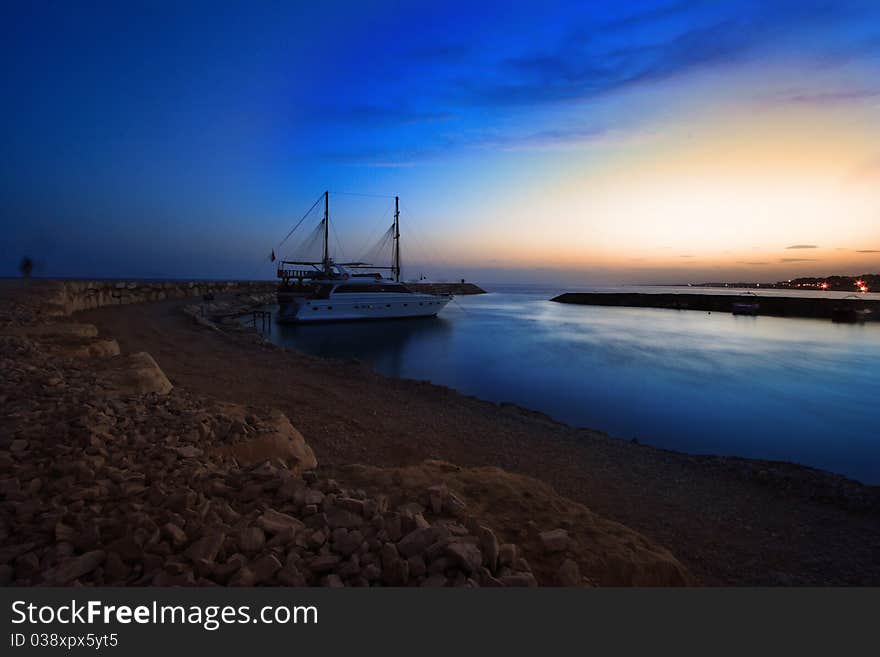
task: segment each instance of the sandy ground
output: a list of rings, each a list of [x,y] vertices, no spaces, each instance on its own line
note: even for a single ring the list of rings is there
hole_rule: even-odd
[[[332,469],[345,464],[404,465],[438,457],[461,465],[491,465],[536,477],[609,519],[619,521],[668,547],[706,585],[760,584],[849,585],[880,585],[880,516],[816,500],[808,485],[793,488],[761,475],[766,464],[745,460],[698,457],[637,445],[567,426],[521,408],[484,402],[429,383],[384,378],[358,363],[325,360],[232,338],[200,327],[180,311],[181,300],[158,303],[105,308],[77,313],[76,319],[96,324],[102,333],[116,338],[124,352],[147,350],[174,384],[221,400],[281,409],[299,428],[316,452],[321,469]],[[821,472],[781,465],[801,478],[825,480]]]

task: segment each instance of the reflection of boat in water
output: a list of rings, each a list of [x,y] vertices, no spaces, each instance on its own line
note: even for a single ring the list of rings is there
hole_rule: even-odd
[[[401,377],[406,376],[422,379],[431,378],[430,374],[438,365],[432,361],[443,359],[442,355],[447,351],[453,324],[442,317],[429,317],[402,321],[394,319],[358,323],[356,330],[348,323],[287,323],[278,325],[277,337],[284,343],[294,345],[297,349],[317,357],[347,360],[352,359],[368,364],[370,368],[387,376]]]
[[[399,213],[398,198],[395,197],[394,222],[383,238],[393,240],[393,264],[389,267],[362,262],[336,263],[329,257],[329,191],[323,194],[324,215],[319,228],[323,233],[323,256],[320,261],[294,260],[280,260],[277,275],[281,280],[277,295],[279,306],[278,321],[291,323],[394,319],[434,316],[450,302],[452,295],[436,295],[414,292],[401,283]],[[359,273],[361,270],[378,270],[389,269],[394,278],[383,278],[379,272]]]
[[[413,292],[399,282],[378,278],[354,278],[342,266],[332,265],[334,272],[334,277],[322,275],[299,290],[278,290],[279,310],[278,321],[289,322],[315,322],[396,319],[434,316],[447,305],[452,296],[431,295]]]
[[[452,328],[450,323],[442,318],[413,319],[408,321],[380,320],[362,323],[354,332],[351,326],[343,323],[318,324],[298,323],[280,325],[278,336],[283,342],[295,345],[297,349],[316,356],[343,359],[356,359],[370,363],[383,373],[397,376],[402,375],[407,358],[406,354],[412,348],[427,343],[435,345],[441,344]]]

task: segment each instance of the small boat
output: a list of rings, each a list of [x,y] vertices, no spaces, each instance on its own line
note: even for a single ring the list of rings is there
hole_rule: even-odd
[[[758,301],[753,302],[749,301],[737,301],[732,303],[731,309],[731,313],[735,315],[749,315],[754,316],[759,314],[760,305]],[[757,295],[752,292],[745,292],[744,295],[748,295],[757,298]]]
[[[389,230],[393,243],[393,263],[390,267],[378,266],[363,262],[335,263],[329,254],[329,192],[324,193],[323,241],[323,258],[319,261],[303,261],[281,260],[277,272],[280,282],[277,294],[279,306],[278,321],[284,323],[302,323],[410,318],[435,316],[453,299],[451,294],[436,295],[414,292],[401,283],[399,212],[399,198],[395,197],[394,222]],[[361,270],[390,270],[392,277],[386,278],[376,271],[365,273]]]
[[[865,308],[862,302],[863,297],[855,294],[844,296],[840,304],[833,307],[831,313],[831,321],[837,323],[860,323],[870,320],[873,311],[869,308]]]
[[[760,304],[756,303],[733,303],[731,311],[733,315],[758,315]]]
[[[872,313],[872,309],[861,308],[857,308],[850,306],[835,306],[832,310],[831,318],[834,323],[861,323],[867,321]]]
[[[760,307],[760,303],[751,303],[737,302],[732,304],[731,312],[735,315],[758,315]]]

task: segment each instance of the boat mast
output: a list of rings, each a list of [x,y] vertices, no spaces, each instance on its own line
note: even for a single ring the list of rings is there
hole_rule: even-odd
[[[324,228],[323,261],[325,272],[329,274],[330,269],[329,264],[329,254],[328,250],[329,242],[329,191],[325,191],[324,198]]]
[[[399,220],[399,197],[395,195],[395,212],[394,216],[395,240],[394,266],[395,280],[399,283],[401,270],[400,265],[400,243]]]

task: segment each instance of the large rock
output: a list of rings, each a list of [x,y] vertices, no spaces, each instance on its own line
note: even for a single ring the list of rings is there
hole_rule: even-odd
[[[560,528],[539,533],[539,538],[545,552],[552,553],[565,551],[569,543],[569,536],[567,530]]]
[[[490,528],[481,526],[477,530],[477,536],[479,540],[479,544],[483,557],[483,563],[492,573],[496,572],[499,552],[499,544],[496,536]]]
[[[151,355],[145,352],[138,352],[130,355],[107,359],[100,362],[97,368],[98,382],[105,394],[113,396],[134,396],[155,393],[162,395],[167,394],[173,387],[164,373],[159,367]]]
[[[256,427],[257,433],[244,439],[222,447],[217,451],[234,456],[241,464],[248,466],[272,459],[279,458],[286,462],[289,468],[297,472],[314,469],[318,464],[311,447],[306,443],[305,439],[284,414],[279,411],[273,411],[269,418],[261,420]]]
[[[438,539],[443,538],[443,533],[440,527],[429,526],[431,527],[419,528],[414,530],[408,534],[398,543],[397,548],[400,553],[406,558],[423,552]]]
[[[304,527],[302,521],[287,514],[279,512],[273,509],[267,509],[256,521],[258,526],[270,534],[277,534],[285,532],[294,532],[298,531]]]
[[[259,527],[252,526],[242,529],[239,533],[237,539],[238,545],[242,551],[248,554],[258,552],[264,545],[266,541],[264,530]]]
[[[460,568],[464,571],[470,574],[478,571],[482,563],[483,558],[480,549],[474,544],[462,542],[454,542],[447,546],[445,552],[448,557]]]
[[[71,558],[61,563],[52,570],[45,573],[45,578],[49,584],[64,585],[69,583],[91,572],[103,563],[106,557],[106,553],[102,550],[94,550],[77,557]]]
[[[398,468],[383,468],[361,465],[344,466],[338,476],[347,486],[364,488],[368,494],[387,494],[392,505],[423,496],[425,491],[439,484],[460,493],[467,504],[467,513],[478,526],[491,527],[498,543],[497,563],[499,570],[512,567],[521,571],[526,558],[533,573],[506,573],[498,578],[507,586],[530,586],[536,582],[547,585],[558,585],[563,578],[567,584],[577,575],[601,586],[670,586],[691,584],[694,580],[685,568],[668,550],[629,528],[599,516],[583,505],[558,495],[549,485],[531,478],[490,467],[462,468],[440,461],[426,461],[422,464]],[[468,563],[478,565],[476,552],[466,548],[454,548],[450,560],[458,566]],[[478,532],[478,545],[490,554],[483,555],[483,562],[492,562],[494,543],[488,535],[480,537]],[[529,532],[525,529],[531,520],[539,531]],[[574,561],[559,572],[566,558]],[[504,539],[517,541],[518,550]]]
[[[213,562],[217,557],[222,547],[226,537],[223,532],[213,531],[208,533],[190,546],[185,553],[192,561],[196,562],[202,560]]]
[[[561,586],[570,587],[579,586],[582,581],[578,564],[574,561],[570,559],[566,559],[562,564],[557,572],[557,583]]]

